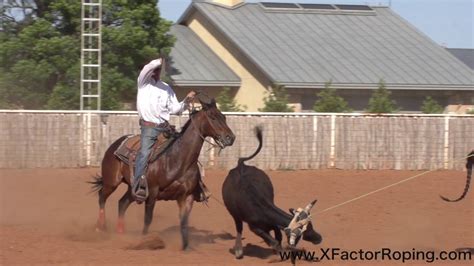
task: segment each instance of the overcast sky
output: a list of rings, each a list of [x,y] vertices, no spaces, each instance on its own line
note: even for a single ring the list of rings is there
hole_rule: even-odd
[[[282,0],[260,1],[248,0],[245,2],[285,2],[302,3],[357,4],[380,5],[390,6],[394,11],[412,24],[439,44],[451,48],[474,48],[474,23],[473,19],[474,7],[474,0],[299,0],[295,1],[291,0]],[[191,2],[191,0],[159,0],[159,8],[162,16],[170,20],[175,21],[180,17],[186,8]]]

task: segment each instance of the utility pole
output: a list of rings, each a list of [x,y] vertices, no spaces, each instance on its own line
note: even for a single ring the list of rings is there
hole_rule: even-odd
[[[101,110],[101,35],[102,7],[102,0],[82,0],[81,17],[81,66],[80,89],[80,110]]]

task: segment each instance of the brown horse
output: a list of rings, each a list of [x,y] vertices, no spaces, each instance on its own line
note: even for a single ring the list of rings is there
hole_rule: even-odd
[[[202,106],[202,110],[193,112],[175,141],[163,153],[159,158],[148,165],[146,172],[149,191],[149,195],[145,203],[145,213],[143,234],[147,234],[152,220],[155,202],[159,200],[176,200],[179,207],[180,226],[184,250],[188,247],[188,218],[194,202],[200,191],[198,183],[201,177],[198,165],[198,159],[205,137],[212,137],[221,148],[232,145],[236,137],[226,123],[226,118],[217,108],[214,99],[203,99],[198,96]],[[119,201],[117,231],[122,234],[124,230],[124,215],[127,208],[134,200],[131,192],[130,171],[129,167],[115,156],[114,152],[127,136],[123,136],[113,143],[107,150],[102,161],[101,177],[97,177],[95,181],[91,182],[98,191],[99,199],[99,217],[97,223],[97,230],[105,230],[105,204],[107,199],[121,183],[125,183],[129,188]]]

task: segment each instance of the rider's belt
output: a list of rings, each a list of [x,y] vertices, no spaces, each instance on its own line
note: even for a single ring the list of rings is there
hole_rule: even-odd
[[[139,122],[140,126],[150,127],[163,128],[167,128],[169,125],[168,121],[166,121],[164,122],[159,124],[143,120],[141,118]]]

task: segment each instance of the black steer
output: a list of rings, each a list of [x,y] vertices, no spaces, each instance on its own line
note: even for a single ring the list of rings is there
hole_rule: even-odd
[[[302,235],[303,239],[317,245],[322,241],[322,237],[313,228],[310,218],[310,210],[316,201],[311,202],[303,209],[299,207],[296,211],[290,208],[291,215],[274,205],[274,192],[272,184],[269,177],[261,170],[255,167],[245,165],[244,161],[250,160],[258,154],[262,147],[262,129],[257,127],[256,130],[256,135],[259,141],[259,145],[255,153],[249,157],[239,159],[237,167],[230,171],[223,184],[222,192],[225,205],[233,218],[235,223],[237,233],[234,251],[235,256],[239,259],[243,257],[242,242],[241,242],[243,222],[247,222],[251,231],[262,238],[271,247],[276,250],[281,250],[282,235],[281,230],[284,230],[287,237],[289,246],[294,249]],[[275,238],[270,235],[270,231],[274,231]]]

